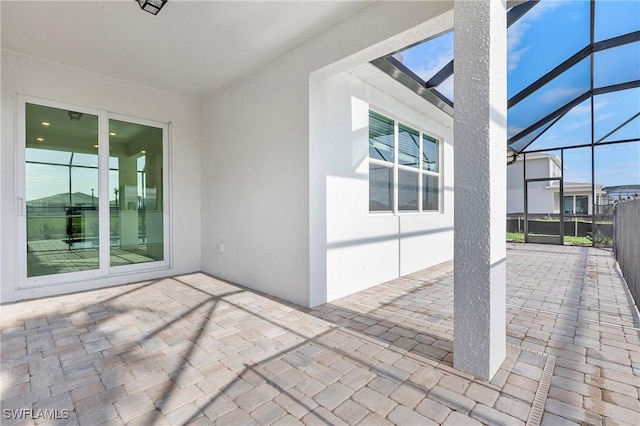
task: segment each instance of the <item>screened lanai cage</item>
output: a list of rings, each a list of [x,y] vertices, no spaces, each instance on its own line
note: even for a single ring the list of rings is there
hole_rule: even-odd
[[[529,242],[595,245],[611,245],[613,234],[612,213],[616,203],[638,198],[640,185],[640,1],[553,1],[541,0],[510,4],[507,12],[508,60],[508,127],[507,155],[508,161],[507,220],[509,235]],[[376,60],[372,64],[447,113],[453,115],[454,32],[451,31]]]

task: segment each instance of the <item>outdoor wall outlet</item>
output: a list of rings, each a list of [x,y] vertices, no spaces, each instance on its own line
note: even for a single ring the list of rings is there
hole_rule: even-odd
[[[219,252],[222,253],[224,252],[224,243],[222,240],[219,244]]]

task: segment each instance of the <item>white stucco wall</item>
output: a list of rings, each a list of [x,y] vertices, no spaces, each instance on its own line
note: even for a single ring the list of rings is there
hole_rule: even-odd
[[[524,213],[524,188],[523,167],[523,163],[520,159],[515,163],[507,166],[507,213]]]
[[[529,199],[529,214],[547,214],[552,213],[559,214],[562,204],[559,199],[558,181],[544,181],[540,182],[530,182],[528,195]],[[521,156],[516,163],[507,167],[507,213],[524,213],[524,193],[523,162]],[[526,161],[527,179],[551,177],[560,177],[560,169],[559,165],[546,156],[538,157],[539,154],[529,154]],[[579,183],[564,181],[564,196],[577,195],[583,195],[588,197],[588,214],[592,213],[593,208],[591,187],[591,183]],[[601,185],[596,185],[596,192],[601,192]],[[556,188],[548,188],[552,184]]]
[[[2,185],[1,222],[2,236],[1,240],[2,268],[0,276],[1,302],[83,290],[200,270],[200,164],[200,104],[199,100],[144,87],[133,83],[7,51],[2,49],[1,69],[2,73],[1,121],[2,127],[1,153],[1,179]],[[24,247],[18,247],[16,174],[17,170],[14,160],[16,140],[16,94],[23,94],[165,122],[171,122],[171,212],[173,267],[167,270],[136,274],[130,274],[88,281],[21,290],[16,290],[22,279],[17,273],[18,256],[24,256]]]
[[[329,79],[320,81],[312,80],[311,91],[312,110],[310,160],[311,203],[314,207],[311,222],[311,228],[326,228],[325,239],[312,248],[312,257],[320,257],[326,251],[326,265],[311,277],[313,292],[312,305],[330,301],[400,276],[452,259],[453,255],[453,193],[452,118],[425,101],[421,103],[422,109],[418,111],[349,74],[342,73]],[[369,161],[369,111],[370,107],[402,123],[413,127],[439,138],[443,152],[441,167],[444,195],[441,199],[441,213],[369,213]]]
[[[507,213],[524,213],[524,192],[523,161],[521,156],[515,164],[507,166]],[[550,184],[550,180],[540,182],[530,182],[528,187],[529,207],[529,213],[537,214],[558,213],[554,200],[554,191],[544,188]],[[527,179],[553,177],[553,162],[546,157],[531,159],[527,158],[526,165]]]
[[[310,191],[309,164],[315,160],[310,157],[309,75],[314,72],[317,78],[324,79],[448,29],[452,26],[452,2],[375,2],[262,67],[234,84],[204,100],[202,110],[202,182],[203,230],[202,249],[202,267],[204,271],[303,305],[312,305],[312,277],[324,262],[309,248],[322,241],[323,228],[310,225],[310,218],[323,213],[310,206]],[[224,242],[224,253],[219,250],[220,242]]]

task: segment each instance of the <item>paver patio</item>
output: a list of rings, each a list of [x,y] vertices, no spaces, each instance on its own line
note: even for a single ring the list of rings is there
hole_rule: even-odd
[[[118,287],[1,306],[2,424],[52,423],[40,409],[68,410],[68,418],[55,424],[295,424],[421,424],[637,424],[640,417],[640,322],[609,251],[591,248],[509,244],[507,259],[507,311],[508,357],[491,383],[452,369],[453,297],[451,262],[421,271],[313,309],[304,309],[200,273]],[[39,414],[41,419],[24,419]]]

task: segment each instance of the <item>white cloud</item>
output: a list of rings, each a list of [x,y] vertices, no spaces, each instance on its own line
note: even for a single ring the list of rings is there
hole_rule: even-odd
[[[597,100],[599,101],[594,101],[594,111],[597,111],[608,105],[610,103],[604,100]]]
[[[453,33],[447,33],[432,40],[428,41],[423,44],[400,53],[405,57],[405,63],[410,62],[419,65],[411,67],[411,70],[424,80],[427,81],[432,77],[453,59]]]
[[[541,103],[550,104],[556,103],[559,101],[565,102],[567,100],[571,99],[580,94],[583,93],[583,89],[579,88],[571,87],[559,87],[550,90],[544,93],[540,98]]]
[[[524,54],[528,50],[527,46],[520,47],[526,34],[537,21],[548,11],[561,6],[562,2],[552,1],[540,1],[509,28],[508,35],[508,51],[507,55],[508,59],[508,70],[513,71],[517,69],[518,65]]]
[[[564,126],[565,129],[570,130],[574,130],[580,128],[584,126],[591,126],[591,122],[590,117],[589,119],[580,121],[576,121],[568,123]]]
[[[606,113],[604,114],[596,115],[595,117],[595,121],[598,122],[598,121],[602,121],[611,117],[615,116],[617,114],[611,113]]]
[[[591,113],[591,105],[590,101],[586,101],[588,102],[584,102],[570,110],[566,117],[572,117]],[[599,100],[594,102],[594,113],[600,110],[609,104],[609,102],[603,100]],[[602,117],[606,116],[607,118],[611,114],[607,114],[602,116]]]
[[[525,129],[522,127],[511,125],[512,126],[508,126],[508,137],[512,137],[512,136],[517,134],[521,132],[521,131]]]
[[[446,65],[451,61],[451,57],[445,53],[443,53],[438,56],[427,59],[425,65],[414,69],[412,71],[425,81],[427,81],[432,77]]]
[[[528,47],[524,47],[524,48],[517,50],[510,51],[507,57],[507,62],[508,71],[513,71],[517,69],[518,64],[522,58],[523,56],[529,49]]]
[[[571,116],[578,115],[586,114],[590,114],[591,108],[591,106],[589,102],[578,105],[578,106],[574,107],[569,113]]]

